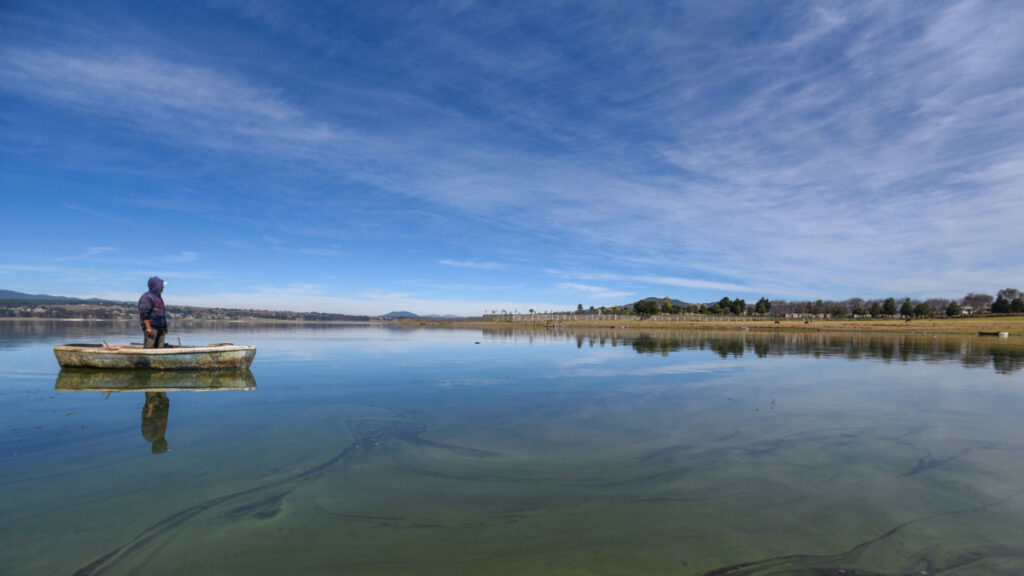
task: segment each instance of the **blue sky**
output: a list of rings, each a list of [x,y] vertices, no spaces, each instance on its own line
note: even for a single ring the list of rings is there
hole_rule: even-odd
[[[473,315],[494,309],[542,310],[622,304],[652,295],[707,302],[724,296],[749,298],[952,297],[1024,285],[1024,7],[1018,1],[872,2],[389,2],[285,3],[235,0],[200,2],[7,2],[0,3],[0,287],[27,292],[136,299],[153,273],[168,280],[168,303],[382,314],[392,310]]]

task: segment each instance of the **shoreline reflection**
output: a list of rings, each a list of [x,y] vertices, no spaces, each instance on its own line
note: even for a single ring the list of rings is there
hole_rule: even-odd
[[[831,333],[792,333],[722,332],[683,330],[550,329],[517,329],[484,329],[485,336],[500,339],[526,339],[530,342],[563,340],[575,343],[576,347],[631,346],[638,354],[660,354],[664,356],[683,350],[711,351],[723,358],[738,358],[750,353],[760,358],[791,356],[840,357],[851,359],[877,359],[885,362],[900,361],[948,362],[956,361],[969,368],[991,367],[999,374],[1010,374],[1024,369],[1024,343],[1019,339],[1002,340],[967,335],[938,335]]]

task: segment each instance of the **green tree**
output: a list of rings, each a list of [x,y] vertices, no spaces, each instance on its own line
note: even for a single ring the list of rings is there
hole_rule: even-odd
[[[755,313],[761,315],[768,314],[771,310],[771,302],[766,299],[765,297],[761,297],[755,305],[754,309]]]
[[[666,314],[675,314],[676,312],[675,306],[672,303],[670,298],[666,297],[663,300],[661,307],[661,311]]]
[[[945,313],[947,317],[956,317],[961,316],[962,310],[959,304],[955,301],[952,301],[947,305]]]
[[[746,302],[742,299],[736,299],[731,302],[729,308],[729,312],[734,315],[743,315],[746,310]]]
[[[731,313],[732,301],[728,297],[724,297],[717,303],[718,309],[717,313],[726,314]]]
[[[914,308],[914,317],[930,317],[933,312],[929,304],[925,302],[919,302]]]
[[[770,303],[764,297],[760,297],[754,305],[754,313],[760,315],[767,314],[770,309]]]
[[[583,314],[584,310],[582,303],[579,303],[577,309],[576,314]]]
[[[906,298],[902,304],[899,311],[901,316],[906,317],[912,317],[914,310],[914,306],[909,298]]]
[[[882,305],[877,301],[873,301],[869,309],[869,312],[872,317],[876,318],[882,315]]]
[[[883,308],[883,313],[888,316],[893,316],[897,314],[897,307],[894,298],[890,297],[884,301]]]
[[[1006,299],[1001,291],[991,306],[991,313],[1010,313],[1012,309],[1011,305],[1011,301]]]
[[[1011,301],[1011,312],[1018,313],[1024,313],[1024,297],[1019,296]]]
[[[659,309],[657,302],[648,300],[642,300],[634,303],[633,307],[634,311],[643,318],[649,317],[658,313]]]

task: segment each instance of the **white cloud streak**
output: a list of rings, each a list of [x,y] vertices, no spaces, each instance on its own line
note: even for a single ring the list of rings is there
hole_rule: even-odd
[[[184,64],[130,50],[113,54],[89,52],[72,54],[59,51],[10,48],[0,52],[0,76],[7,90],[37,98],[79,113],[106,117],[126,131],[140,131],[158,136],[163,141],[189,147],[198,146],[217,151],[295,158],[321,156],[323,151],[354,137],[343,129],[310,119],[296,106],[286,101],[278,90],[260,87],[238,77],[200,65]]]
[[[635,293],[626,291],[618,291],[604,287],[567,282],[563,282],[556,285],[558,291],[576,294],[585,294],[588,298],[600,301],[612,301],[635,296]]]
[[[451,267],[485,271],[494,270],[502,270],[506,268],[504,264],[493,262],[467,261],[447,259],[443,259],[438,261],[439,264]]]
[[[157,258],[158,261],[166,263],[190,263],[196,261],[198,258],[198,254],[190,251],[183,251],[177,254],[164,256]]]
[[[57,258],[56,261],[60,261],[83,260],[92,258],[96,256],[114,253],[120,251],[115,247],[99,246],[97,247],[89,247],[83,252],[73,255]]]

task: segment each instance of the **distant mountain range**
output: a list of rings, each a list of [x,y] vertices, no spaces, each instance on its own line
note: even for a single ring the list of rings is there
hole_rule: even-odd
[[[4,289],[0,289],[0,300],[17,300],[21,301],[26,300],[50,301],[59,300],[69,300],[68,298],[43,294],[28,294]]]
[[[125,304],[125,302],[115,301],[95,298],[85,299],[62,296],[56,296],[45,294],[28,294],[10,290],[0,289],[0,301],[9,304],[14,302],[23,303],[47,303],[51,304],[66,303],[116,304]]]

